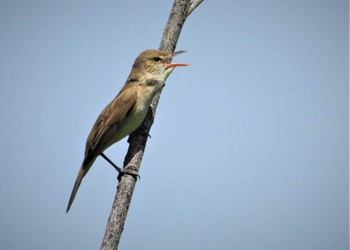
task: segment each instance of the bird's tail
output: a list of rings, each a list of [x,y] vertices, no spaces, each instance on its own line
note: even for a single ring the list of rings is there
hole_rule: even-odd
[[[76,180],[71,194],[67,208],[66,212],[67,214],[75,198],[77,192],[80,186],[81,182],[83,178],[89,170],[92,165],[94,161],[91,161],[87,163],[86,164],[85,159],[80,169]]]

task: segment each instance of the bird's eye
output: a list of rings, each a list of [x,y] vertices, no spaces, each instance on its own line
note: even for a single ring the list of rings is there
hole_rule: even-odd
[[[152,59],[153,61],[158,62],[162,60],[160,57],[153,57]]]

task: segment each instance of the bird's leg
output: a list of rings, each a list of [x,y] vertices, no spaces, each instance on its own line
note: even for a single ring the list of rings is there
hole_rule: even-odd
[[[122,172],[122,169],[112,162],[104,153],[100,153],[101,156],[115,168],[119,173]]]
[[[104,153],[100,153],[101,156],[108,162],[117,170],[119,174],[118,179],[120,179],[120,176],[124,174],[127,174],[132,175],[132,176],[140,179],[140,177],[138,173],[134,171],[126,169],[122,169],[112,162]]]

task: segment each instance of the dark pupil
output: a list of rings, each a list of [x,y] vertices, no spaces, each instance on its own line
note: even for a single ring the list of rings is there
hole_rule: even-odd
[[[159,57],[153,57],[153,60],[157,62],[162,60],[161,59],[160,57]]]

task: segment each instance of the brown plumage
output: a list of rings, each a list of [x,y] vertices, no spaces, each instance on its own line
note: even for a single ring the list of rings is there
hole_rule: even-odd
[[[80,169],[69,200],[68,206],[66,211],[68,212],[73,202],[82,180],[89,170],[98,156],[105,150],[112,145],[125,137],[137,129],[143,121],[146,115],[151,102],[153,98],[163,87],[167,78],[176,66],[187,66],[187,64],[174,64],[170,63],[174,55],[178,54],[183,52],[171,53],[155,50],[146,50],[139,55],[133,66],[130,74],[124,86],[114,100],[106,106],[97,119],[87,139],[84,159]]]

